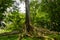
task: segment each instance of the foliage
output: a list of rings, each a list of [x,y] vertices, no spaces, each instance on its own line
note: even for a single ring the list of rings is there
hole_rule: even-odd
[[[59,27],[60,23],[60,17],[59,19],[60,15],[60,10],[59,12],[60,8],[60,4],[59,6],[60,2],[59,0],[53,0],[55,1],[49,0],[50,1],[44,0],[46,1],[42,1],[41,6],[42,6],[41,9],[42,7],[42,12],[46,12],[49,13],[50,18],[51,22],[50,21],[51,30],[58,31],[60,31],[59,28],[60,30],[60,25]]]
[[[30,3],[30,7],[31,19],[33,25],[46,28],[47,26],[48,28],[48,23],[50,20],[48,13],[44,12],[41,11],[41,3],[40,3],[37,1],[33,1]]]
[[[0,0],[0,27],[1,25],[1,21],[2,21],[4,17],[3,13],[5,12],[8,7],[12,6],[13,0]]]
[[[25,18],[24,14],[17,12],[19,11],[13,11],[15,12],[9,13],[6,14],[6,18],[4,20],[6,27],[6,29],[10,29],[11,30],[12,29],[17,30],[15,29],[20,30],[24,24],[25,20]]]
[[[13,0],[0,0],[0,13],[4,13],[2,12],[6,11],[6,8],[12,6]]]
[[[56,39],[56,40],[60,40],[60,35],[57,34],[51,34],[49,35],[49,33],[56,33],[54,31],[60,31],[59,29],[60,29],[59,25],[60,26],[60,19],[59,20],[60,12],[59,11],[60,10],[60,5],[59,4],[60,4],[60,1],[59,0],[56,1],[56,0],[54,0],[52,1],[52,0],[48,0],[48,1],[47,0],[42,0],[42,2],[40,3],[37,0],[34,1],[31,1],[31,3],[30,3],[30,13],[32,13],[30,15],[32,25],[37,26],[37,30],[34,30],[34,28],[33,29],[35,32],[31,31],[31,35],[34,35],[34,38],[31,38],[31,37],[27,37],[27,35],[22,38],[22,40],[51,40],[52,39],[54,40]],[[25,27],[24,23],[25,24],[25,14],[22,13],[19,13],[19,11],[13,11],[13,12],[7,13],[5,15],[3,20],[5,23],[4,23],[6,26],[5,26],[5,29],[7,29],[7,30],[2,30],[2,33],[6,31],[6,32],[9,32],[9,31],[7,31],[7,30],[10,30],[11,31],[11,30],[19,30],[19,31],[24,30],[22,29],[23,26]],[[18,36],[15,35],[12,35],[12,36],[3,36],[3,37],[0,37],[0,40],[17,40]],[[6,9],[5,8],[7,8],[7,7],[4,7],[6,4],[4,4],[4,6],[2,6],[3,8],[2,10],[0,6],[0,10],[1,12],[0,13],[3,13]],[[55,30],[51,32],[49,30],[45,30],[40,27],[47,28],[51,30]],[[44,37],[35,37],[35,35],[38,35],[38,36],[41,35],[41,36],[46,34],[47,36],[44,36]],[[4,1],[4,3],[5,3],[5,1],[4,0],[0,0],[0,5],[2,5],[2,3]],[[8,7],[11,5],[9,3],[10,3],[10,1],[9,2],[6,2],[8,4],[10,5]],[[0,15],[0,18],[2,18],[3,17],[3,15]],[[20,35],[23,36],[23,35]],[[29,13],[28,11],[27,11]],[[38,26],[40,26],[38,27]],[[40,28],[38,29],[38,28]],[[32,34],[32,33],[34,33]],[[38,33],[36,34],[36,33]],[[7,0],[6,1],[7,1]],[[26,16],[27,17],[27,16]],[[1,19],[0,19],[1,20]],[[28,26],[29,27],[29,26]],[[0,30],[1,31],[1,30]],[[20,32],[21,33],[21,32]],[[57,32],[58,33],[58,32]],[[40,33],[41,33],[41,34]],[[28,34],[29,35],[29,34]]]
[[[51,1],[53,0],[46,1],[48,0],[41,0],[43,1],[39,3],[39,2],[35,0],[36,1],[32,1],[30,4],[30,8],[31,18],[32,24],[36,25],[34,26],[39,26],[50,29],[50,30],[59,31],[60,31],[59,28],[60,30],[60,25],[59,27],[60,23],[60,19],[59,17],[60,15],[60,10],[59,12],[60,7],[59,3],[60,4],[59,0],[55,1],[57,0]]]

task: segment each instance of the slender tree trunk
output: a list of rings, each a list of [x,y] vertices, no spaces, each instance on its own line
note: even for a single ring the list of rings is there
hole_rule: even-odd
[[[29,0],[25,0],[26,10],[26,28],[28,32],[29,30],[30,26],[29,28],[30,24],[30,11]]]
[[[33,30],[33,28],[30,24],[30,7],[29,0],[25,0],[26,10],[26,32],[28,33]]]
[[[26,10],[26,24],[30,24],[30,11],[29,0],[25,0]]]

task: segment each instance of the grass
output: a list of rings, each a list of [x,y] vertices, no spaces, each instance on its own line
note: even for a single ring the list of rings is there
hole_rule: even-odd
[[[25,37],[21,39],[23,40],[42,40],[39,38],[33,38],[25,36]]]
[[[11,35],[9,36],[0,36],[0,40],[18,40],[19,36],[18,38],[18,35]],[[28,36],[24,37],[23,36],[22,40],[42,40],[37,38],[26,37]]]
[[[18,35],[16,34],[17,35],[12,35],[4,36],[0,36],[0,40],[18,40]],[[0,29],[0,34],[7,32],[11,32],[11,30],[8,30]]]
[[[18,40],[18,35],[11,35],[9,36],[0,36],[0,40]]]
[[[0,40],[18,40],[19,37],[18,34],[14,34],[16,35],[4,36],[0,36]],[[25,36],[25,37],[22,38],[22,40],[44,40],[46,39],[40,38],[33,38]],[[57,36],[53,35],[48,35],[49,38],[54,38],[54,37],[58,40],[60,40],[60,35],[55,35]],[[48,40],[49,40],[49,39],[48,38]]]
[[[56,40],[60,40],[60,35],[47,35],[51,38],[55,38]]]
[[[11,32],[12,30],[0,29],[0,34],[6,32]]]
[[[0,40],[18,40],[19,37],[18,34],[16,34],[14,35],[3,36],[0,36]],[[37,37],[33,38],[29,37],[26,36],[21,39],[23,40],[43,40],[43,38],[35,38]],[[60,35],[56,34],[57,35],[52,34],[47,36],[50,38],[48,40],[52,38],[54,39],[55,37],[56,40],[60,40]],[[9,32],[11,31],[7,30],[0,29],[0,33]],[[44,38],[44,40],[45,40],[45,39]]]

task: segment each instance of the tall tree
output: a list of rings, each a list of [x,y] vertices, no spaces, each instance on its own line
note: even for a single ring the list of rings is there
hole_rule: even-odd
[[[30,24],[30,9],[28,8],[30,8],[29,4],[29,0],[25,0],[26,10],[26,28],[29,33],[30,26],[29,28]]]
[[[28,32],[29,34],[32,29],[32,26],[30,24],[30,7],[29,0],[25,0],[25,6],[26,12],[26,16],[25,20],[26,18],[25,23],[26,25],[25,30],[25,35],[23,35],[23,36],[27,35],[28,37]],[[21,40],[21,38],[23,37],[19,36],[19,40]],[[23,0],[19,0],[21,1]],[[26,35],[26,33],[27,33],[27,34]]]
[[[32,30],[33,32],[33,28],[31,24],[30,23],[30,5],[29,0],[25,0],[26,10],[26,23],[25,21],[26,25],[26,33],[32,34],[31,33]]]

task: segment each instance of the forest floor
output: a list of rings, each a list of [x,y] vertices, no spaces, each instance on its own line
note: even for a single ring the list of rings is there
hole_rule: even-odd
[[[25,35],[25,36],[22,37],[22,40],[60,40],[60,32],[50,31],[48,29],[44,29],[44,28],[34,28],[33,31],[30,32],[29,34],[27,34],[28,36]],[[19,34],[20,34],[19,32],[18,33],[15,31],[14,32],[5,32],[5,33],[0,33],[0,40],[18,40],[19,39]],[[12,33],[15,33],[15,34],[12,34]],[[5,35],[5,34],[8,34],[8,35]],[[17,33],[17,34],[16,34]],[[2,35],[3,34],[3,35]],[[12,35],[11,34],[12,34]]]
[[[53,36],[55,35],[50,35],[45,37],[49,37],[47,38],[42,38],[44,37],[39,38],[35,37],[37,38],[26,37],[28,36],[23,37],[21,40],[60,40],[60,35],[54,36],[58,39],[53,39]],[[0,36],[0,40],[18,40],[19,36],[17,35],[11,35],[7,36]]]
[[[8,36],[0,36],[0,40],[18,40],[18,35],[10,35]]]

